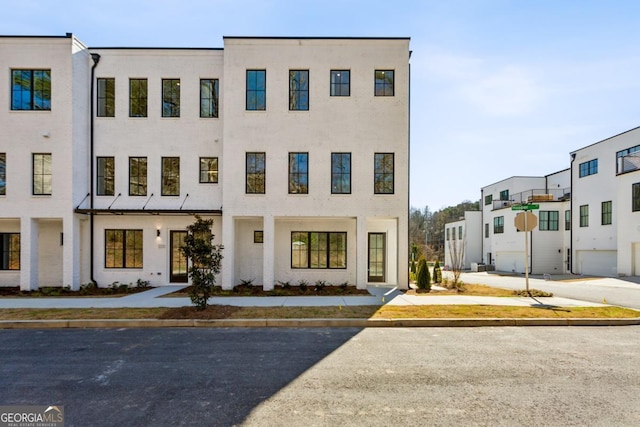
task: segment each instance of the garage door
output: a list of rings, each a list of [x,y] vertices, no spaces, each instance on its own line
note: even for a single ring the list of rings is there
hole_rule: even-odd
[[[577,264],[575,269],[577,273],[585,275],[604,276],[612,277],[617,276],[617,251],[577,251],[576,256]]]

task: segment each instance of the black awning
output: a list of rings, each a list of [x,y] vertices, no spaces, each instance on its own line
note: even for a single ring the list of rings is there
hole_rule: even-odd
[[[213,210],[197,209],[88,209],[76,208],[73,212],[81,214],[108,215],[191,215],[191,216],[195,215],[222,216],[222,210],[220,209]]]

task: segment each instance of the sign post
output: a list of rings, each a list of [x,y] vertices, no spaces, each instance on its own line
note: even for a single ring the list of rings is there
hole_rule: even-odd
[[[539,209],[539,205],[535,204],[528,204],[526,205],[516,205],[511,207],[513,211],[519,210],[524,211],[517,214],[514,220],[514,224],[518,230],[525,232],[525,276],[526,292],[529,293],[529,233],[538,225],[538,219],[530,210]]]

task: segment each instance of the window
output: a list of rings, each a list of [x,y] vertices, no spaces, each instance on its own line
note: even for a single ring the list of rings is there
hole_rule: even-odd
[[[180,157],[162,157],[162,188],[161,192],[162,196],[179,196],[180,192]]]
[[[581,205],[580,208],[580,227],[588,227],[589,223],[589,206],[587,205]]]
[[[347,232],[300,232],[296,231],[291,233],[291,267],[295,269],[345,269],[347,258]]]
[[[565,210],[565,230],[571,230],[571,211],[569,210]]]
[[[559,211],[539,211],[539,229],[542,231],[555,231],[559,230]]]
[[[20,233],[0,233],[0,270],[20,270]]]
[[[602,202],[601,207],[601,224],[604,225],[611,225],[612,223],[612,201],[605,201],[607,202]]]
[[[218,79],[200,79],[200,118],[218,118],[218,103],[219,83]]]
[[[254,240],[253,238],[254,243],[263,243],[264,241],[263,234],[263,230],[254,230]]]
[[[487,238],[489,237],[489,223],[485,223],[484,226],[484,237]]]
[[[143,268],[143,230],[105,229],[105,268]]]
[[[246,194],[265,194],[266,157],[265,152],[260,152],[256,153],[246,153]]]
[[[266,110],[266,70],[246,70],[246,110]]]
[[[114,185],[115,163],[114,157],[97,157],[97,187],[96,191],[98,196],[114,196]]]
[[[500,201],[508,201],[509,199],[509,191],[508,189],[500,192]]]
[[[449,241],[450,239],[450,229],[448,228],[446,228],[446,240]]]
[[[594,159],[587,162],[581,163],[579,166],[579,176],[580,178],[598,173],[598,159]]]
[[[115,78],[97,78],[97,117],[115,117]]]
[[[635,212],[640,211],[640,183],[634,183],[632,186],[632,211]]]
[[[309,70],[289,70],[289,110],[309,110]]]
[[[200,157],[200,176],[199,183],[218,183],[218,157]]]
[[[640,168],[640,145],[636,145],[636,146],[616,152],[616,173],[618,174],[636,170]]]
[[[375,96],[394,96],[394,70],[375,70]]]
[[[147,79],[129,79],[129,92],[130,96],[129,103],[129,117],[147,117]]]
[[[147,157],[129,157],[129,196],[146,196],[147,192]]]
[[[487,205],[491,205],[493,201],[493,195],[486,195],[484,199],[484,204]]]
[[[330,96],[350,96],[350,70],[331,70],[330,75]]]
[[[52,155],[49,153],[42,153],[40,154],[33,154],[33,184],[32,191],[33,195],[52,195]]]
[[[462,240],[462,236],[463,228],[464,227],[460,226],[458,228],[458,239],[461,240]]]
[[[289,194],[308,194],[308,153],[289,153]]]
[[[499,234],[504,233],[504,216],[494,217],[494,234]]]
[[[6,195],[6,153],[0,153],[0,195]]]
[[[162,117],[180,117],[180,79],[162,79]]]
[[[394,194],[394,153],[375,153],[374,158],[374,194]]]
[[[331,153],[331,194],[351,194],[351,153]]]
[[[455,227],[452,227],[451,230],[452,240],[457,240],[456,236],[456,232]]]
[[[11,110],[51,110],[51,70],[34,70],[18,69],[12,71],[12,82],[11,105]]]

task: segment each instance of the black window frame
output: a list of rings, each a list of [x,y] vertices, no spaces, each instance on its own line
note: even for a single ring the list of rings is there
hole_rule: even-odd
[[[310,104],[309,82],[310,74],[309,69],[289,69],[289,111],[308,111]]]
[[[52,176],[53,170],[52,157],[52,153],[32,153],[32,195],[37,196],[52,196]],[[36,156],[43,156],[42,161],[40,162],[43,170],[41,173],[36,173],[37,168],[36,161]],[[36,181],[40,181],[41,192],[36,191]],[[44,159],[44,155],[49,158],[48,172],[46,169],[46,163]],[[45,190],[48,185],[48,192]]]
[[[161,157],[161,196],[180,196],[180,157],[174,156],[167,156],[165,157]]]
[[[309,152],[289,152],[288,171],[288,194],[309,194]]]
[[[205,79],[200,79],[200,118],[219,118],[219,79],[215,78],[207,78]]]
[[[6,177],[7,179],[6,172],[6,153],[2,152],[1,154],[0,152],[0,196],[5,196],[6,194]]]
[[[0,232],[0,271],[19,271],[21,268],[20,250],[21,240],[21,234],[18,232]]]
[[[144,245],[144,233],[142,229],[104,229],[104,269],[143,269]],[[108,245],[113,241],[108,237],[111,234],[116,237],[120,237],[120,242],[122,243],[121,256],[118,258],[118,247]],[[133,262],[130,262],[128,255],[133,251]],[[128,244],[132,242],[132,247]]]
[[[640,182],[638,183],[633,183],[632,185],[631,204],[632,208],[632,212],[636,212],[640,211]]]
[[[129,159],[129,196],[146,196],[148,189],[148,160],[146,156],[131,156]],[[137,175],[131,172],[137,169]],[[141,168],[141,162],[144,166],[144,169]],[[132,189],[136,189],[138,191],[132,191]],[[134,166],[133,162],[137,162]],[[143,192],[138,190],[143,189]],[[135,182],[133,178],[136,178]]]
[[[553,211],[541,210],[539,213],[539,231],[559,231],[559,211]]]
[[[484,236],[485,238],[489,238],[490,231],[490,227],[489,223],[485,223],[484,226]]]
[[[180,118],[180,78],[162,78],[162,118]]]
[[[351,159],[351,152],[331,152],[331,194],[351,194],[352,183],[351,182],[351,170],[352,166]]]
[[[490,195],[486,195],[484,199],[484,205],[491,205],[493,201],[493,196],[491,193]]]
[[[391,97],[395,96],[395,70],[387,69],[377,69],[374,73],[374,96],[391,96]],[[387,76],[391,75],[390,82]]]
[[[500,201],[509,201],[509,190],[507,189],[505,190],[500,191]]]
[[[587,176],[594,175],[598,173],[598,159],[596,158],[579,164],[579,178],[582,178]]]
[[[97,79],[96,108],[96,117],[115,117],[115,78],[111,77],[102,77]]]
[[[334,69],[330,71],[330,97],[350,97],[350,70],[344,69]]]
[[[266,111],[266,87],[267,83],[266,78],[266,69],[246,69],[246,80],[245,109],[248,111]],[[260,75],[262,84],[261,86],[258,77]]]
[[[504,216],[496,216],[498,217],[494,217],[494,222],[493,233],[496,234],[503,234],[504,232]]]
[[[96,159],[96,195],[101,196],[111,196],[115,195],[115,157],[111,156],[98,156]]]
[[[218,157],[199,157],[199,183],[204,184],[217,184],[219,181],[219,161]],[[203,180],[203,177],[207,177],[207,178]]]
[[[571,225],[572,219],[571,214],[571,210],[565,210],[565,231],[567,231],[571,230]]]
[[[264,235],[263,230],[254,230],[253,237],[253,243],[260,244],[264,243]]]
[[[148,78],[129,78],[129,117],[134,118],[146,118],[148,115]]]
[[[374,194],[394,194],[395,190],[395,153],[374,153]],[[392,170],[388,171],[389,161],[385,160],[389,155],[391,159],[390,164]],[[390,183],[387,181],[390,177]]]
[[[348,264],[348,236],[346,231],[291,231],[291,250],[290,263],[291,269],[298,270],[303,269],[320,270],[342,270],[347,268]],[[331,238],[332,236],[341,240],[342,244],[340,248],[335,248],[337,241]],[[297,258],[298,264],[294,263],[294,255],[298,255]],[[298,266],[302,260],[306,261],[304,266]],[[315,265],[313,261],[314,255],[317,255]],[[306,247],[304,251],[301,248],[303,243]],[[325,242],[324,248],[320,243]],[[341,258],[343,263],[337,262]],[[294,249],[294,243],[296,243],[296,249]],[[316,240],[312,237],[317,235]],[[301,236],[305,236],[303,241]],[[314,239],[316,243],[314,246]]]
[[[245,158],[245,194],[266,194],[266,152],[247,152]]]
[[[11,111],[51,111],[52,91],[51,69],[11,69]],[[28,86],[26,89],[23,82],[26,73],[28,76]],[[24,100],[26,92],[28,99],[26,103],[27,108],[24,108],[25,104]],[[16,75],[21,75],[19,80],[16,84]],[[38,103],[38,95],[41,99]],[[19,88],[15,87],[19,84]],[[44,74],[37,76],[40,73]],[[17,97],[18,93],[21,96]]]
[[[612,201],[603,201],[605,202],[601,202],[601,225],[612,225],[613,214],[613,210]]]
[[[589,206],[588,204],[586,205],[580,205],[579,209],[580,215],[580,227],[588,227],[589,225]]]

